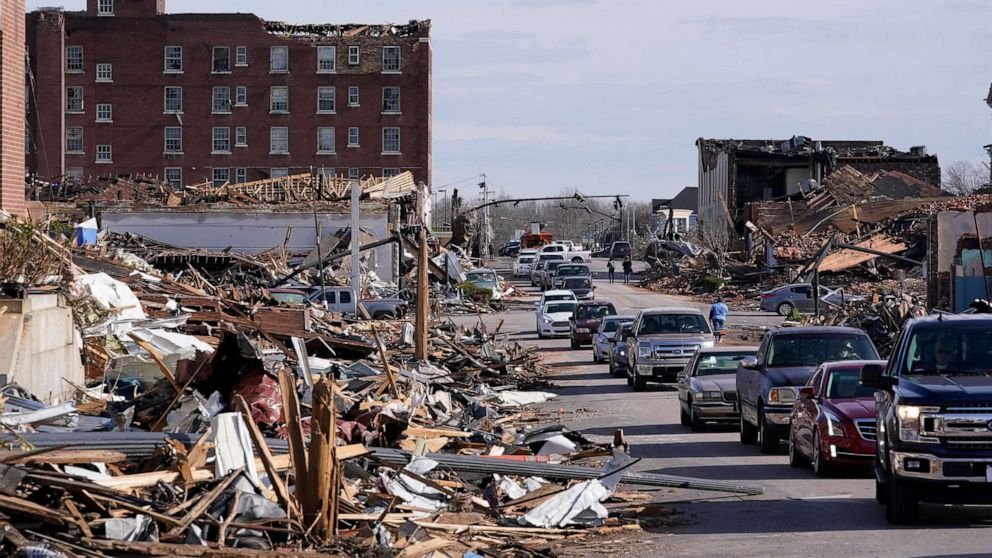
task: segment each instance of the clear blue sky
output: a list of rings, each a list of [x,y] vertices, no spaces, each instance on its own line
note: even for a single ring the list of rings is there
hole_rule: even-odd
[[[923,143],[946,164],[957,160],[984,161],[982,145],[992,143],[991,110],[983,103],[992,75],[988,46],[992,41],[992,2],[985,0],[839,0],[804,2],[774,0],[679,2],[652,0],[424,0],[358,1],[167,0],[167,12],[252,12],[264,18],[299,23],[395,22],[431,18],[434,55],[434,187],[483,172],[498,189],[512,195],[556,192],[575,186],[586,192],[628,193],[639,199],[672,196],[683,186],[696,184],[697,163],[694,141],[697,137],[786,138],[798,133],[820,139],[878,139],[902,150]],[[84,9],[85,0],[65,1],[65,9]],[[57,2],[28,0],[28,10]]]

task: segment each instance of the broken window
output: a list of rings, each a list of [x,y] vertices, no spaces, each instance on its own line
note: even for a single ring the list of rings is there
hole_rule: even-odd
[[[67,182],[77,184],[81,183],[83,179],[83,169],[80,167],[71,167],[66,169],[65,178]]]
[[[318,102],[317,113],[333,113],[336,109],[336,102],[335,87],[318,87]]]
[[[236,58],[235,62],[236,66],[248,66],[247,53],[247,46],[237,46],[236,49]]]
[[[332,178],[336,177],[335,168],[331,167],[320,167],[317,171],[318,176],[326,178]]]
[[[235,147],[247,147],[247,127],[237,127],[236,132]]]
[[[114,0],[99,0],[97,14],[103,16],[114,15]]]
[[[112,105],[109,103],[98,103],[96,106],[96,122],[112,122]]]
[[[212,73],[228,73],[231,71],[230,58],[230,47],[213,47],[212,66]]]
[[[112,73],[112,64],[108,63],[98,63],[96,66],[96,81],[101,82],[113,82]]]
[[[246,167],[237,167],[236,172],[235,183],[242,183],[246,182]]]
[[[287,46],[275,46],[270,48],[270,72],[289,72],[288,62],[289,52]]]
[[[83,46],[66,46],[66,73],[81,73],[84,71],[83,62]]]
[[[317,73],[334,73],[336,69],[336,47],[332,46],[318,46],[317,49],[318,60]]]
[[[182,169],[178,167],[167,167],[164,172],[165,182],[175,189],[181,189],[183,185],[182,180]]]
[[[397,46],[385,46],[383,49],[383,72],[399,72],[401,69],[400,54],[400,48]]]
[[[79,86],[66,87],[66,112],[73,113],[80,113],[84,111],[83,98],[83,87]]]
[[[270,112],[275,113],[287,113],[289,110],[289,100],[288,87],[284,86],[273,86],[270,90]]]
[[[212,87],[212,113],[230,113],[231,109],[230,94],[230,88],[226,86]]]
[[[112,146],[104,144],[105,145],[96,145],[96,163],[112,163]]]
[[[348,46],[348,65],[359,65],[360,50],[360,46]]]
[[[176,154],[182,153],[183,149],[183,136],[181,127],[165,127],[165,153]]]
[[[69,153],[83,153],[83,127],[66,127],[66,151]]]
[[[383,130],[383,153],[392,154],[396,154],[400,153],[400,129],[397,127],[385,127]]]
[[[289,154],[288,137],[288,127],[272,127],[270,130],[270,154]]]
[[[247,106],[247,86],[236,86],[236,93],[235,106]]]
[[[230,174],[230,168],[213,168],[213,185],[216,187],[222,186],[229,182]]]
[[[348,106],[359,106],[359,86],[348,86]]]
[[[223,154],[230,153],[231,148],[230,139],[230,127],[213,127],[213,133],[212,152]]]
[[[348,127],[348,147],[359,147],[359,127]]]
[[[335,129],[332,127],[321,127],[317,129],[317,139],[318,145],[317,149],[318,153],[323,153],[330,154],[335,152],[335,137],[334,133]]]
[[[388,113],[400,113],[400,88],[393,86],[383,88],[383,104],[382,111]]]
[[[164,49],[164,73],[175,73],[182,72],[183,67],[182,60],[182,46],[166,46]]]
[[[182,87],[178,86],[165,86],[164,101],[164,112],[169,113],[181,113],[183,110],[183,92]]]

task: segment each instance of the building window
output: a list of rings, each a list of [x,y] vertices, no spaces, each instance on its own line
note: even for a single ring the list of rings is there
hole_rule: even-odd
[[[230,73],[231,69],[230,60],[230,47],[213,47],[212,66],[212,73]]]
[[[66,149],[67,153],[79,154],[83,152],[83,127],[66,127]]]
[[[96,122],[108,123],[112,122],[112,105],[109,103],[98,103],[96,106]]]
[[[235,147],[247,147],[247,127],[236,127],[235,142]]]
[[[80,73],[84,72],[83,61],[83,46],[66,46],[66,73]]]
[[[165,127],[165,142],[164,151],[168,154],[181,154],[183,151],[183,135],[181,127]]]
[[[97,14],[100,16],[110,16],[114,15],[114,4],[113,0],[99,0]]]
[[[212,113],[217,114],[229,114],[231,110],[230,93],[230,88],[226,86],[212,87]]]
[[[112,71],[112,64],[108,63],[98,63],[96,66],[96,82],[113,82]]]
[[[336,109],[336,96],[334,87],[318,87],[318,100],[317,113],[334,113]]]
[[[333,179],[336,177],[336,173],[335,168],[331,167],[320,167],[317,171],[318,176],[322,177],[326,179]]]
[[[166,183],[175,189],[180,189],[183,187],[182,178],[182,169],[178,167],[166,167],[164,174]]]
[[[83,179],[83,169],[80,167],[71,167],[66,169],[65,177],[65,181],[68,183],[77,184],[81,183]]]
[[[241,106],[239,107],[247,106],[247,86],[236,86],[236,93],[235,106]]]
[[[382,168],[382,177],[385,178],[393,177],[399,175],[402,169],[396,168]]]
[[[287,46],[275,46],[270,48],[270,73],[282,73],[290,71],[288,65],[289,52]]]
[[[348,106],[356,107],[359,106],[359,86],[348,86]]]
[[[360,54],[360,50],[359,46],[348,46],[348,64],[354,66],[359,64]]]
[[[235,183],[246,183],[246,167],[237,167],[236,172]]]
[[[288,87],[284,86],[274,86],[270,88],[270,113],[289,113],[289,94]]]
[[[183,91],[182,87],[176,86],[166,86],[164,94],[164,113],[182,113],[183,109]]]
[[[270,168],[270,178],[278,178],[285,177],[289,176],[289,169],[284,167],[280,167],[276,168]]]
[[[336,69],[336,47],[332,46],[318,46],[317,49],[318,62],[317,67],[317,73],[334,73]]]
[[[230,127],[214,127],[213,132],[212,153],[217,154],[229,154],[231,150],[230,135]]]
[[[289,154],[288,133],[288,127],[272,127],[270,130],[270,154]]]
[[[354,167],[350,167],[348,170],[348,179],[352,180],[356,180],[360,178],[359,168]]]
[[[230,174],[230,168],[213,168],[213,186],[218,187],[223,186],[229,182]]]
[[[84,91],[83,87],[79,86],[66,87],[66,112],[71,113],[82,113],[84,110],[84,105],[83,101]]]
[[[396,127],[384,127],[382,132],[383,140],[383,154],[400,154],[400,128]]]
[[[243,67],[248,65],[248,55],[246,46],[236,46],[236,58],[235,62],[236,66]]]
[[[348,147],[359,147],[359,127],[348,127]]]
[[[112,145],[96,145],[96,163],[112,163]]]
[[[181,46],[166,46],[164,49],[164,73],[181,73],[183,69],[182,48]]]
[[[318,145],[317,150],[318,154],[331,154],[335,153],[335,137],[334,133],[335,129],[332,127],[321,127],[317,129],[317,141]]]
[[[400,100],[400,88],[398,87],[392,86],[383,88],[383,101],[382,112],[387,113],[398,113],[401,111]]]
[[[383,72],[399,72],[401,69],[400,54],[400,47],[396,46],[385,46],[383,49]]]

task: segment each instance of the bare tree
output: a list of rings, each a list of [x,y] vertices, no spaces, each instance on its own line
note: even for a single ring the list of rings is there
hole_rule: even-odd
[[[984,164],[967,161],[957,161],[943,168],[942,189],[955,195],[967,195],[989,183],[989,171]]]

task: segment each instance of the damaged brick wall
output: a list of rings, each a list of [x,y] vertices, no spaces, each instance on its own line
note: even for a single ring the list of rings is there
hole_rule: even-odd
[[[22,216],[26,214],[24,171],[25,135],[24,112],[25,79],[24,65],[25,51],[24,0],[3,0],[0,4],[0,55],[2,59],[0,70],[0,207],[16,215]]]

